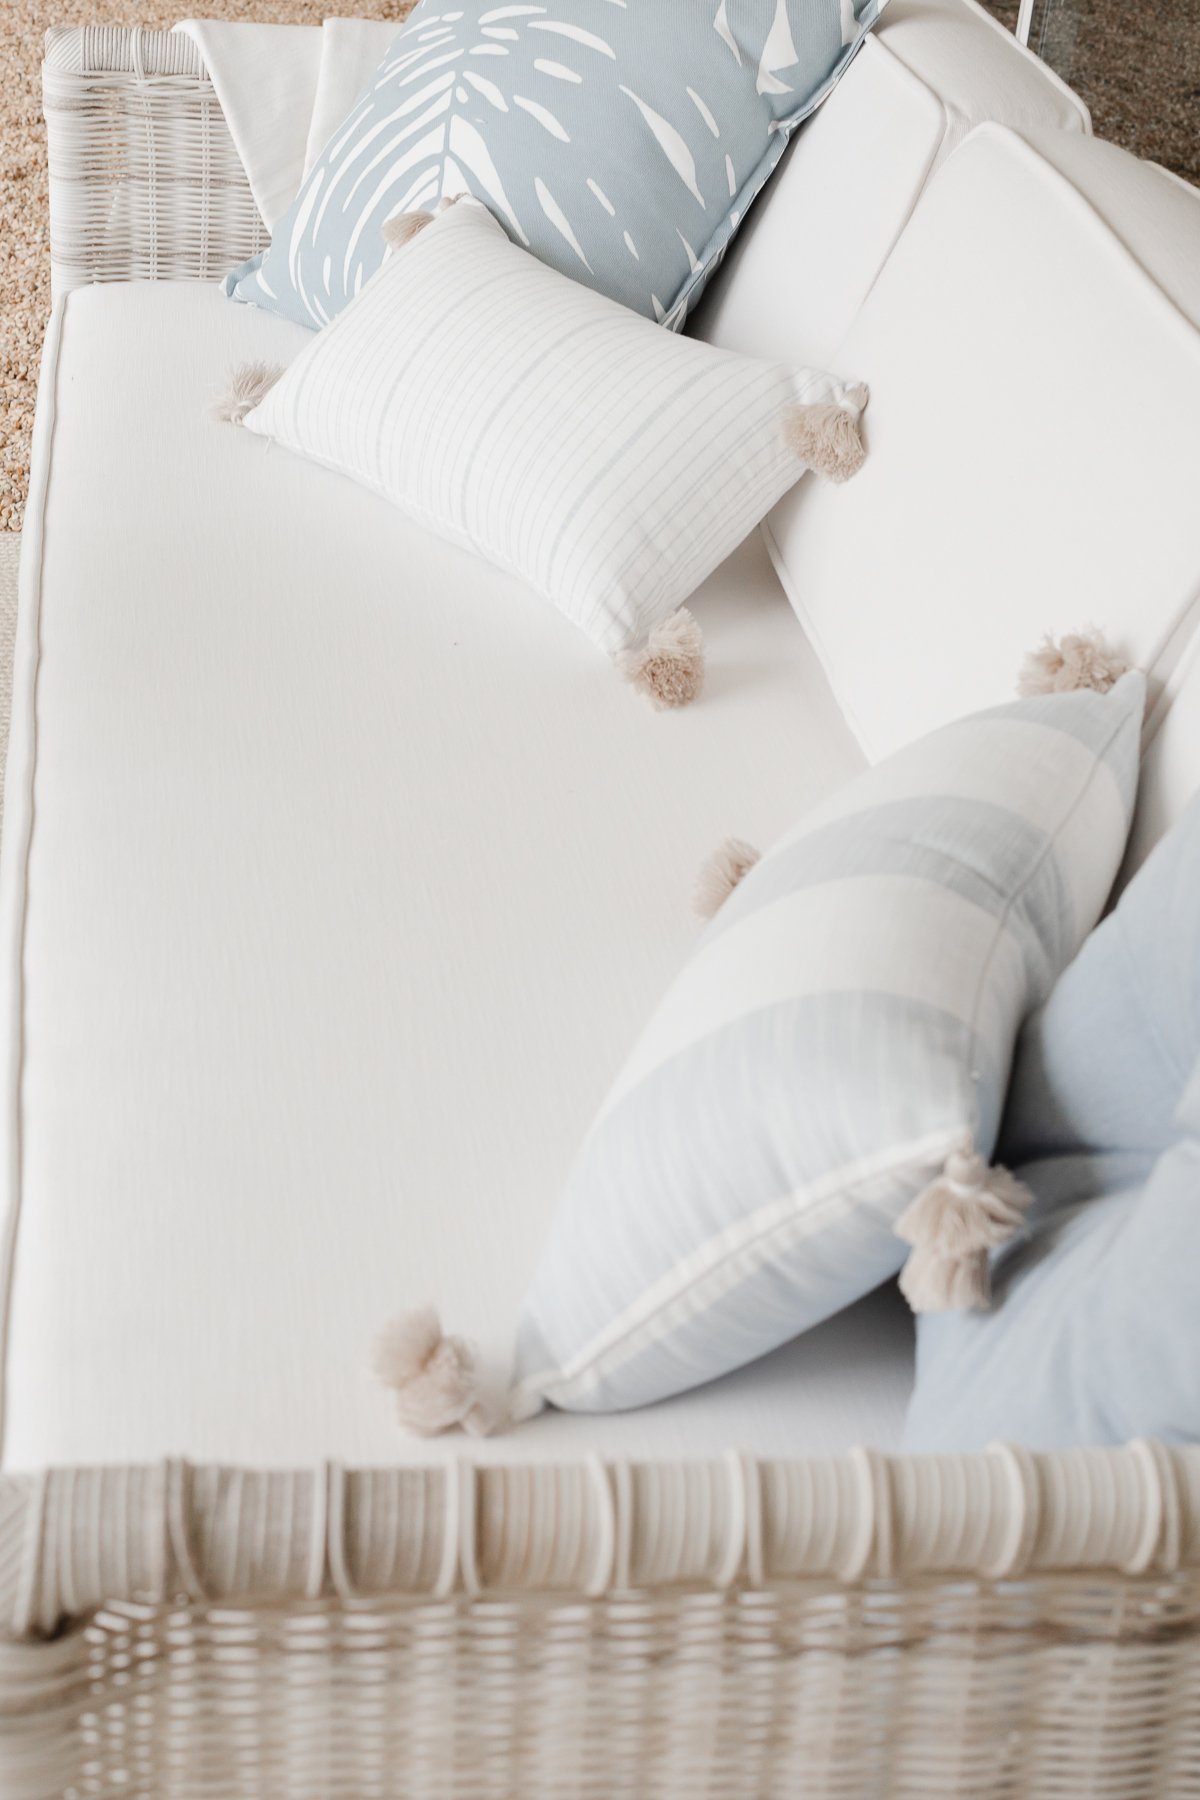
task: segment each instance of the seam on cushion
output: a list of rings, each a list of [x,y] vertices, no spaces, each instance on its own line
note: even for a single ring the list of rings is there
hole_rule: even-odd
[[[1016,37],[977,0],[958,0],[961,4],[986,25],[988,29],[1003,36],[1010,48],[1015,49],[1021,59],[1032,67],[1040,77],[1057,90],[1067,99],[1082,121],[1084,135],[1094,135],[1090,110],[1082,99],[1058,73],[1027,45],[1021,44]]]
[[[1026,131],[1047,131],[1054,128],[1027,125],[1017,126],[994,120],[978,122],[936,173],[939,178],[971,144],[980,138],[1000,138],[1018,145],[1020,154],[1054,184],[1072,196],[1074,204],[1090,218],[1093,231],[1121,253],[1129,266],[1158,297],[1162,305],[1174,318],[1177,329],[1182,327],[1194,345],[1199,334],[1195,325],[1179,307],[1110,221],[1100,213],[1072,178],[1047,157],[1024,135]],[[865,295],[862,305],[829,360],[831,368],[836,369],[845,344],[853,332],[867,300]],[[922,190],[910,213],[900,236],[906,233],[921,202],[934,184],[931,180]],[[878,274],[887,266],[895,249],[895,243]]]
[[[1129,266],[1158,298],[1162,308],[1175,320],[1174,329],[1182,329],[1194,351],[1199,334],[1194,323],[1179,307],[1153,273],[1135,253],[1111,221],[1100,212],[1071,176],[1041,152],[1025,135],[1026,131],[1042,131],[1041,127],[1015,127],[996,121],[984,121],[977,125],[964,143],[983,137],[1004,139],[1019,146],[1019,155],[1053,185],[1071,195],[1076,208],[1090,220],[1090,228],[1094,235],[1117,247]]]
[[[30,856],[34,824],[38,734],[37,699],[41,651],[41,614],[46,516],[57,422],[58,378],[68,295],[52,310],[37,398],[37,415],[32,472],[37,494],[37,509],[27,508],[19,568],[16,642],[20,657],[14,663],[13,726],[22,725],[22,742],[10,730],[5,795],[4,867],[17,869],[12,905],[20,907],[13,942],[6,948],[12,959],[8,971],[8,1090],[4,1095],[10,1138],[4,1175],[7,1204],[0,1243],[0,1469],[4,1466],[8,1408],[9,1347],[15,1265],[23,1202],[24,1143],[22,1114],[25,1040],[25,958]],[[14,751],[26,760],[19,810],[13,805],[19,796],[8,791],[8,774],[14,770]],[[4,900],[7,909],[9,879],[6,872]]]
[[[777,580],[802,629],[805,636],[816,656],[837,709],[850,730],[869,767],[875,767],[880,760],[861,724],[853,707],[841,698],[833,678],[830,659],[826,648],[797,590],[770,525],[772,508],[760,522],[758,528],[764,542]]]
[[[885,37],[877,30],[867,49],[875,47],[889,59],[894,68],[928,99],[940,125],[940,136],[925,162],[912,198],[878,265],[831,359],[835,366],[845,338],[850,332],[907,229],[932,177],[950,133],[950,119],[945,102],[886,42]]]
[[[992,120],[971,120],[958,106],[952,107],[887,40],[887,32],[877,26],[863,51],[874,49],[886,55],[893,66],[927,97],[940,117],[941,131],[937,146],[926,160],[916,191],[859,305],[860,312],[909,224],[940,161],[947,160],[945,153],[955,123],[960,122],[967,127],[958,140],[963,143],[980,124],[1000,122]],[[1068,98],[1078,113],[1082,126],[1081,135],[1092,135],[1090,114],[1072,90],[1044,63],[974,0],[961,0],[962,4],[1020,53],[1022,60],[1036,66],[1037,73]],[[834,354],[834,365],[841,348],[840,342]],[[1071,126],[1063,125],[1058,129],[1071,130]],[[1043,127],[1051,128],[1048,120]]]

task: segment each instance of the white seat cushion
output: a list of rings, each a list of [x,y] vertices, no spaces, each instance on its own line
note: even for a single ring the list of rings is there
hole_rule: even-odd
[[[1167,679],[1191,630],[1200,558],[1200,335],[1180,300],[1200,300],[1200,195],[1112,147],[1046,132],[1030,142],[999,126],[982,126],[938,175],[838,353],[872,389],[864,434],[870,452],[860,476],[842,489],[807,484],[774,508],[764,527],[779,569],[846,714],[873,759],[949,720],[1008,698],[1023,657],[1047,634],[1099,626],[1158,684]]]
[[[567,1167],[603,1091],[698,932],[688,906],[695,868],[730,830],[766,842],[862,764],[759,545],[752,539],[695,599],[711,656],[708,693],[683,714],[656,714],[619,682],[566,620],[481,561],[424,533],[358,486],[202,416],[231,362],[291,356],[308,334],[200,286],[148,284],[71,293],[50,330],[26,548],[15,714],[0,881],[5,1183],[14,1258],[6,1334],[8,1466],[186,1456],[272,1465],[417,1460],[461,1451],[401,1436],[385,1395],[364,1373],[370,1336],[391,1313],[430,1298],[500,1366]],[[485,1447],[490,1456],[710,1454],[725,1445],[792,1453],[897,1439],[911,1372],[909,1322],[888,1296],[716,1388],[621,1420],[541,1420]]]
[[[757,356],[836,367],[831,360],[932,175],[975,125],[992,119],[1018,128],[1048,127],[1077,136],[1091,131],[1087,109],[1055,75],[973,0],[892,0],[836,91],[797,135],[770,186],[756,203],[690,328],[713,343]]]

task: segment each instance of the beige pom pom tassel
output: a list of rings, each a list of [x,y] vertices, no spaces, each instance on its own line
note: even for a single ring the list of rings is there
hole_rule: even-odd
[[[433,212],[419,210],[399,213],[384,221],[381,230],[385,242],[394,250],[400,250],[431,224],[436,216],[450,208],[461,196],[442,197]]]
[[[497,1424],[496,1414],[480,1397],[476,1365],[472,1352],[461,1338],[444,1335],[437,1312],[433,1307],[422,1307],[401,1315],[384,1327],[372,1346],[372,1368],[382,1383],[394,1391],[397,1417],[408,1430],[421,1435],[436,1435],[458,1426],[472,1435],[487,1435]]]
[[[1038,649],[1027,656],[1018,677],[1017,694],[1023,698],[1085,690],[1106,694],[1130,667],[1128,661],[1113,648],[1099,631],[1091,630],[1054,639],[1047,635]]]
[[[248,414],[262,401],[284,372],[282,366],[261,362],[244,364],[231,373],[229,389],[211,403],[210,415],[214,421],[241,425]]]
[[[384,222],[381,229],[384,240],[394,250],[400,250],[413,240],[416,236],[433,222],[434,214],[422,211],[400,212]]]
[[[900,1289],[915,1314],[968,1310],[985,1310],[990,1304],[990,1265],[987,1251],[978,1251],[957,1259],[942,1257],[931,1251],[915,1250],[909,1256],[899,1279]]]
[[[620,653],[616,659],[618,669],[629,683],[649,697],[660,711],[684,706],[694,699],[702,687],[705,669],[703,638],[697,622],[687,609],[681,608],[651,631],[643,647]]]
[[[934,1312],[986,1306],[990,1298],[989,1251],[1009,1241],[1020,1226],[1032,1198],[1029,1190],[1003,1167],[991,1167],[969,1145],[951,1152],[940,1175],[908,1206],[895,1225],[896,1234],[913,1248],[899,1283],[914,1312]]]
[[[726,839],[702,866],[697,877],[693,895],[693,909],[701,919],[711,920],[740,882],[760,860],[762,854],[749,843],[735,837]]]
[[[866,457],[859,429],[859,417],[868,397],[867,387],[860,385],[848,390],[849,407],[827,402],[808,405],[800,404],[790,408],[784,416],[783,429],[785,440],[800,462],[835,483],[843,482],[858,472]]]

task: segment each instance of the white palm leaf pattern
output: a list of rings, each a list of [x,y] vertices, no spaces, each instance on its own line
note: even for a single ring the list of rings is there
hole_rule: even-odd
[[[440,9],[437,0],[422,0],[398,34],[370,85],[322,154],[264,256],[231,275],[226,291],[314,326],[324,326],[352,299],[384,260],[381,225],[398,212],[428,210],[466,191],[485,203],[516,242],[573,277],[672,327],[680,326],[749,205],[782,154],[790,130],[832,86],[873,21],[883,0],[718,0],[690,0],[688,13],[643,0],[512,0]]]

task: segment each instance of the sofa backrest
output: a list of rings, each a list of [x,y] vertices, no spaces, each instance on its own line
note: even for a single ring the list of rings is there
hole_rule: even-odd
[[[834,358],[834,366],[869,383],[868,459],[857,479],[841,487],[804,481],[773,511],[764,527],[777,568],[862,746],[872,759],[954,716],[1008,698],[1022,657],[1046,634],[1097,625],[1148,671],[1159,714],[1168,705],[1200,603],[1200,193],[1109,145],[1052,132],[1026,136],[986,125],[975,132],[940,171]],[[1187,759],[1163,778],[1172,809],[1200,775],[1191,740],[1180,736],[1171,755]]]
[[[746,353],[821,366],[832,358],[932,175],[976,124],[993,119],[1017,128],[1046,126],[1083,136],[1091,130],[1084,104],[973,0],[890,0],[881,21],[828,101],[799,132],[767,189],[753,209],[689,329],[716,344]]]

